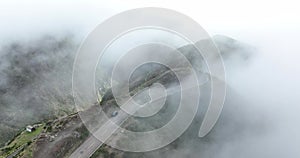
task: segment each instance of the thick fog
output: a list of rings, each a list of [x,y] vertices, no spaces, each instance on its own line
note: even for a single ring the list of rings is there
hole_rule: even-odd
[[[219,121],[211,133],[207,136],[203,138],[197,138],[197,131],[202,119],[197,117],[194,122],[186,133],[176,141],[165,148],[150,152],[141,154],[131,153],[125,153],[130,157],[138,157],[142,155],[145,157],[213,157],[272,157],[299,157],[300,153],[298,149],[300,138],[297,134],[300,130],[298,123],[300,118],[297,113],[300,109],[298,104],[300,100],[297,98],[299,86],[299,65],[297,61],[299,58],[299,49],[297,46],[296,38],[299,32],[279,30],[269,33],[261,31],[256,35],[252,35],[245,39],[252,46],[242,45],[218,35],[214,37],[221,51],[226,49],[227,53],[223,54],[227,75],[227,94],[223,112]],[[205,105],[209,97],[204,95],[203,100]],[[199,116],[206,110],[200,107]],[[204,87],[205,90],[209,91],[209,87]],[[241,48],[234,51],[231,48]],[[235,52],[229,55],[228,52]],[[244,38],[247,34],[246,32]]]
[[[126,153],[130,156],[161,157],[205,157],[222,158],[243,157],[248,158],[259,157],[266,157],[279,158],[283,157],[296,158],[300,157],[299,143],[300,139],[299,113],[300,66],[299,62],[300,56],[300,49],[299,44],[300,30],[294,26],[276,26],[268,25],[269,27],[238,29],[231,29],[213,26],[213,29],[207,28],[210,34],[220,34],[228,36],[243,43],[250,47],[243,47],[242,52],[236,52],[228,57],[224,55],[228,89],[223,112],[217,124],[213,130],[207,137],[199,138],[197,136],[201,119],[195,121],[186,133],[169,147],[144,154]],[[57,109],[61,108],[61,104],[66,103],[68,111],[60,115],[62,115],[74,110],[72,99],[70,99],[71,93],[71,77],[73,57],[79,43],[83,40],[86,33],[96,25],[95,21],[86,20],[88,14],[81,16],[73,10],[62,18],[55,14],[47,18],[35,15],[41,10],[34,9],[31,13],[30,9],[22,9],[26,16],[27,20],[19,21],[21,16],[15,14],[13,9],[6,8],[6,12],[1,11],[1,16],[4,21],[0,31],[3,35],[0,39],[1,48],[0,55],[0,99],[1,135],[0,139],[7,140],[22,127],[29,123],[52,117],[54,111],[45,107],[50,106]],[[93,16],[102,21],[110,11],[108,7],[104,12],[105,16]],[[73,14],[79,16],[79,20],[75,18],[71,20],[67,17],[72,17]],[[19,74],[24,76],[24,72],[28,73],[27,77],[20,78]],[[64,8],[60,7],[59,13],[63,15]],[[60,96],[64,96],[67,100],[61,99]],[[42,23],[37,19],[42,18]],[[36,18],[30,20],[31,16]],[[10,16],[14,17],[9,21]],[[88,24],[80,24],[85,22]],[[218,39],[222,41],[222,37]],[[63,106],[62,110],[66,110]]]
[[[248,135],[244,137],[249,140],[238,142],[240,147],[244,157],[253,155],[255,157],[299,157],[300,153],[298,149],[300,138],[297,134],[300,130],[299,123],[300,117],[297,113],[300,109],[299,105],[298,90],[300,88],[299,79],[299,71],[300,65],[297,61],[300,56],[299,54],[300,50],[297,46],[297,40],[299,36],[299,30],[278,30],[270,29],[270,32],[259,31],[248,40],[253,42],[253,45],[256,45],[257,51],[254,56],[250,65],[246,66],[245,69],[237,69],[237,71],[232,73],[232,75],[228,74],[228,82],[237,93],[239,95],[245,99],[245,106],[250,107],[251,114],[251,118],[255,119],[262,113],[262,118],[256,121],[265,123],[264,127],[257,127],[265,129],[264,134],[260,136],[252,135],[253,137],[246,138]]]

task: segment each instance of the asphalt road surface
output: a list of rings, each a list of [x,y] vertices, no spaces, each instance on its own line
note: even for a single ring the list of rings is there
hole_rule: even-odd
[[[95,132],[94,131],[92,136],[91,136],[79,147],[70,155],[70,158],[87,158],[91,157],[96,150],[101,147],[101,145],[111,137],[114,133],[120,129],[120,125],[126,121],[131,115],[132,114],[138,111],[142,108],[145,107],[150,106],[152,105],[143,105],[135,104],[132,100],[134,99],[132,99],[127,102],[121,106],[121,108],[126,110],[119,110],[117,116],[111,118],[105,123]],[[151,93],[151,87],[149,93],[151,100],[152,101],[144,104],[150,104],[152,103],[157,104],[156,100],[157,101],[164,101],[164,100],[166,96],[162,97],[163,96],[159,93]],[[207,80],[195,86],[184,90],[188,90],[191,88],[195,88],[197,86],[201,86],[206,83],[207,83],[208,80]],[[96,135],[99,139],[101,137],[103,141],[104,142],[102,142],[95,137]],[[172,93],[168,93],[168,95],[172,95]],[[181,92],[183,91],[182,89]]]
[[[126,121],[131,115],[139,110],[143,107],[147,107],[152,106],[149,104],[155,104],[155,105],[160,101],[164,102],[165,97],[163,97],[159,92],[157,92],[161,90],[154,87],[149,89],[146,89],[141,93],[135,96],[130,100],[121,106],[123,110],[119,110],[117,115],[106,122],[95,132],[93,132],[93,135],[88,138],[85,142],[70,155],[70,158],[87,158],[91,156],[103,143],[104,142],[108,140],[119,128],[120,130],[120,125]],[[138,104],[134,101],[133,100],[140,95],[145,95],[148,91],[151,98],[151,102],[143,104],[143,105]],[[96,135],[98,138],[102,138],[103,142],[102,142],[95,137]]]

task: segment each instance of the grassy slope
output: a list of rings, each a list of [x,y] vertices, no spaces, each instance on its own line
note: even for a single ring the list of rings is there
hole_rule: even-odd
[[[44,124],[40,126],[36,129],[36,130],[30,133],[26,131],[24,131],[19,135],[10,143],[5,147],[1,149],[1,151],[0,158],[2,158],[6,157],[15,151],[19,148],[23,146],[23,145],[30,144],[34,138],[35,138],[42,132],[44,125]]]

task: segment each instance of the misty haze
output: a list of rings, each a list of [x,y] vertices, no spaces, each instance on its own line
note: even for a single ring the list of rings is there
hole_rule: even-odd
[[[257,11],[263,15],[260,20],[256,14],[244,26],[233,19],[231,27],[218,16],[223,12],[225,19],[229,21],[231,15],[238,19],[245,19],[232,12],[225,14],[226,8],[221,9],[207,19],[193,6],[193,2],[175,2],[169,7],[190,16],[206,29],[223,62],[226,79],[222,80],[216,76],[212,76],[206,60],[201,51],[209,50],[207,38],[193,43],[165,30],[146,28],[129,32],[113,40],[105,49],[103,56],[86,56],[85,63],[78,59],[80,50],[84,48],[84,43],[97,31],[92,31],[98,24],[118,13],[135,8],[152,6],[150,2],[133,3],[115,2],[89,2],[79,1],[67,12],[71,2],[64,1],[62,6],[57,7],[57,15],[53,10],[59,2],[32,2],[28,3],[6,2],[0,8],[1,27],[0,48],[0,158],[62,158],[66,157],[117,158],[266,158],[300,158],[299,94],[300,84],[299,46],[299,20],[293,23],[289,21],[281,25],[282,18],[272,21],[263,23],[265,15],[262,10]],[[136,143],[140,132],[150,133],[165,126],[174,119],[181,106],[181,100],[185,92],[190,97],[182,106],[187,108],[181,117],[186,119],[195,114],[189,125],[178,121],[182,127],[187,126],[186,130],[170,143],[152,150],[139,152],[137,150],[143,147],[147,148],[156,143],[161,144],[176,132],[169,130],[166,135],[155,135]],[[222,111],[216,123],[206,136],[199,137],[199,129],[203,123],[212,98],[214,80],[226,84],[226,93]],[[81,71],[96,59],[98,64],[87,72],[93,74],[93,83],[82,84],[88,76],[77,72]],[[141,64],[132,69],[134,63],[145,60],[150,58],[151,62]],[[217,56],[213,56],[209,59],[213,66],[218,64]],[[189,104],[193,104],[193,98],[197,98],[197,107],[195,111]],[[195,87],[199,88],[199,98],[193,96]],[[197,77],[197,86],[192,83],[193,77]],[[93,41],[98,46],[105,40]],[[83,69],[76,69],[76,64],[83,65]],[[121,146],[136,150],[122,150]],[[121,28],[121,24],[108,29]],[[163,63],[152,61],[156,57]],[[226,4],[227,8],[231,8],[233,4]],[[163,46],[153,47],[163,42]],[[167,8],[162,2],[159,6]],[[277,14],[271,7],[270,12]],[[188,9],[181,9],[182,4]],[[187,89],[180,89],[186,84]],[[122,19],[127,22],[133,19]],[[200,51],[197,46],[204,49]],[[257,19],[257,25],[253,19]]]

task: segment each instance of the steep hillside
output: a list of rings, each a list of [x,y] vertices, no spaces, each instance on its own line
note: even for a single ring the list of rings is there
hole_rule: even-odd
[[[29,124],[68,114],[74,111],[73,102],[71,92],[71,85],[72,65],[76,47],[76,45],[71,36],[57,37],[45,36],[41,38],[33,41],[20,42],[16,41],[1,47],[0,54],[1,58],[0,63],[0,129],[0,146],[4,145],[5,142],[13,138],[16,133],[22,128]]]
[[[18,155],[21,157],[31,157],[29,155],[36,157],[41,157],[47,155],[50,157],[62,157],[66,156],[79,145],[89,135],[77,114],[68,116],[67,115],[76,112],[72,98],[71,89],[72,65],[77,45],[71,36],[66,36],[57,38],[49,36],[45,36],[37,40],[28,42],[16,42],[2,47],[0,54],[2,58],[0,62],[0,111],[0,146],[15,137],[17,133],[21,133],[26,125],[38,122],[45,122],[42,132],[37,135],[36,139],[30,140],[28,146]],[[139,71],[134,73],[130,83],[132,94],[137,93],[139,88],[137,87],[147,87],[156,82],[167,84],[177,82],[173,73],[167,73],[160,78],[153,77],[168,71],[169,69],[160,65],[152,66],[153,70],[145,72],[142,66]],[[250,55],[248,47],[232,39],[222,36],[216,36],[215,41],[219,47],[223,57],[227,60],[232,58],[246,61]],[[159,126],[164,122],[157,121],[158,117],[148,121],[137,119],[131,119],[124,125],[132,130],[139,130],[146,127],[150,129]],[[193,46],[188,45],[178,49],[201,71],[203,65],[202,57],[197,54]],[[111,112],[111,108],[117,108],[114,101],[109,87],[107,87],[108,83],[103,80],[100,84],[107,86],[103,91],[104,95],[102,105],[106,112]],[[119,154],[124,155],[107,147],[103,147],[99,150],[103,151],[109,149],[108,153]],[[142,121],[145,126],[135,126]],[[148,66],[143,67],[148,70]],[[6,148],[12,144],[7,144]],[[124,153],[127,155],[132,153]],[[93,156],[97,157],[97,153]]]

